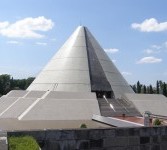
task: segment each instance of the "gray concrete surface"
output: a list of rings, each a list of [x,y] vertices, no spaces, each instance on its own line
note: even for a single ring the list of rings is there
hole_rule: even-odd
[[[96,99],[51,99],[45,98],[47,99],[42,99],[30,110],[22,117],[22,120],[91,120],[92,115],[95,114],[100,114],[98,103]]]
[[[3,114],[0,116],[0,118],[18,118],[31,104],[37,99],[35,98],[20,98],[14,105]]]

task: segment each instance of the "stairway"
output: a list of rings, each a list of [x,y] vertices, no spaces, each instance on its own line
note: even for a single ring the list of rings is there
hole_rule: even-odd
[[[97,99],[99,104],[101,115],[107,117],[122,116],[124,113],[127,116],[141,116],[141,115],[137,109],[129,102],[122,99],[109,99],[105,100],[104,98],[99,98]],[[113,105],[113,109],[112,107]]]

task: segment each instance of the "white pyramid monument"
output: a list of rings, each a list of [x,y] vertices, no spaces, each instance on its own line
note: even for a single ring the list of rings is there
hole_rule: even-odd
[[[80,25],[76,30],[39,74],[31,85],[25,91],[19,90],[14,90],[5,95],[0,98],[0,128],[3,130],[16,130],[39,129],[77,128],[83,123],[87,124],[88,128],[105,127],[105,125],[94,121],[91,119],[97,120],[101,117],[115,117],[124,115],[129,116],[140,116],[145,111],[150,111],[155,114],[162,115],[167,115],[167,98],[161,95],[153,95],[135,94],[124,78],[104,51],[86,27]],[[123,123],[117,123],[117,125],[121,125]],[[95,118],[91,117],[95,115]]]
[[[27,90],[32,91],[30,90],[53,91],[58,91],[79,92],[112,92],[112,97],[120,98],[122,94],[127,93],[133,93],[133,91],[129,85],[104,51],[86,27],[80,25],[76,30],[65,43],[58,51],[48,63],[46,66],[37,77]]]

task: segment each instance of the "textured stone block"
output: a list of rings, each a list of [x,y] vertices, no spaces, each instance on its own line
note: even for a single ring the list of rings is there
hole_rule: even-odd
[[[118,136],[128,136],[128,129],[124,128],[116,128],[115,131],[116,132],[115,135]]]
[[[138,146],[129,146],[124,149],[126,150],[140,150],[140,147]]]
[[[38,131],[32,132],[34,131],[30,132],[28,131],[24,133],[24,135],[28,135],[32,136],[36,139],[43,140],[45,140],[46,136],[46,132],[44,131]],[[29,133],[30,133],[30,134],[29,135]]]
[[[163,143],[167,143],[167,135],[162,135],[161,138],[161,142]]]
[[[151,150],[150,145],[141,145],[140,148],[140,150]]]
[[[152,136],[150,137],[151,141],[151,144],[159,144],[160,142],[160,137],[158,136]]]
[[[140,132],[139,135],[142,136],[150,136],[150,128],[148,127],[142,127],[144,128],[140,128],[139,131]]]
[[[150,142],[150,137],[140,137],[140,144],[149,144]]]
[[[99,139],[103,138],[103,130],[89,130],[89,139]]]
[[[98,139],[100,140],[90,140],[90,148],[102,148],[103,146],[103,139]]]
[[[76,148],[76,141],[74,140],[66,140],[64,141],[65,140],[61,141],[60,146],[61,144],[61,150],[75,150]],[[54,148],[54,150],[55,150],[55,149]]]
[[[89,130],[85,129],[87,130],[83,129],[80,129],[82,130],[75,130],[75,138],[80,140],[81,138],[81,140],[84,139],[84,140],[89,139]]]
[[[130,147],[132,146],[128,147],[130,146],[125,147],[121,147],[117,146],[119,147],[115,146],[117,147],[109,147],[104,150],[140,150],[140,147],[138,146],[134,146]]]
[[[58,141],[47,140],[44,146],[45,147],[40,147],[43,149],[56,150],[54,149],[58,150],[61,150],[61,143]]]
[[[60,141],[56,140],[58,141],[49,140],[47,141],[46,142],[45,147],[42,149],[51,150],[75,150],[76,148],[76,141],[74,140],[68,140]]]
[[[49,130],[47,131],[46,132],[46,139],[49,140],[60,140],[61,135],[61,131],[57,130],[55,131]]]
[[[103,134],[104,132],[103,137],[104,138],[111,137],[115,137],[115,129],[108,129],[104,130]]]
[[[104,150],[125,150],[125,147],[109,147]]]
[[[127,129],[128,131],[128,135],[131,136],[139,136],[139,132],[140,133],[138,128],[131,128]]]
[[[90,145],[89,146],[89,141],[87,140],[81,140],[83,141],[78,141],[77,144],[77,149],[81,150],[85,150],[89,149]]]
[[[162,126],[160,127],[161,131],[161,135],[166,135],[167,133],[167,127],[166,126]]]
[[[54,131],[50,130],[51,131],[47,131],[46,134],[46,139],[50,138],[48,139],[61,140],[67,140],[67,139],[71,140],[75,139],[75,131],[73,130],[58,130]]]
[[[128,138],[126,137],[116,137],[114,138],[108,138],[104,139],[104,147],[118,146],[127,146],[128,144]]]
[[[152,136],[158,135],[156,136],[161,135],[161,128],[157,127],[153,127],[149,129],[152,131],[150,131],[150,135],[154,135]]]
[[[166,150],[167,148],[167,144],[164,143],[160,145],[160,150]]]
[[[152,145],[151,148],[151,150],[160,150],[160,145]]]
[[[140,143],[140,138],[137,136],[132,136],[134,137],[129,137],[129,138],[128,142],[129,140],[128,144],[129,146],[133,146],[141,144]]]

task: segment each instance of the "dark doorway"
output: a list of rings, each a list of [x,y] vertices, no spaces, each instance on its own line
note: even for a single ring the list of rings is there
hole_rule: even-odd
[[[109,91],[95,91],[96,93],[97,98],[103,98],[103,96],[104,94],[106,98],[113,98],[114,96],[113,97],[113,92]]]

